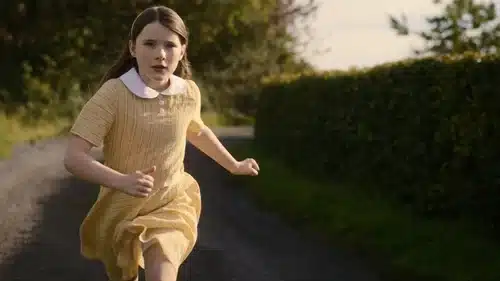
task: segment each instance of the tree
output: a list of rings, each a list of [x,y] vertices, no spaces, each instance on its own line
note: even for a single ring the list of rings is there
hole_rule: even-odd
[[[65,108],[58,104],[70,102],[70,109],[75,109],[91,94],[95,84],[126,43],[130,24],[140,10],[153,4],[167,5],[177,11],[185,20],[190,32],[190,43],[188,55],[193,67],[196,79],[209,90],[204,91],[217,109],[234,106],[239,91],[255,85],[262,76],[290,69],[310,67],[299,59],[294,49],[297,41],[288,30],[296,20],[310,15],[314,10],[315,0],[300,4],[293,0],[249,0],[227,1],[187,0],[144,0],[140,1],[124,0],[119,1],[99,0],[23,0],[6,0],[0,2],[0,59],[3,66],[0,71],[0,106],[14,110],[29,107],[37,111],[42,107]]]
[[[426,44],[424,48],[419,50],[415,49],[412,51],[417,55],[434,54],[434,55],[462,53],[469,51],[481,53],[485,54],[498,53],[500,45],[500,22],[497,17],[496,5],[492,2],[488,3],[482,3],[472,0],[454,0],[444,6],[442,13],[438,15],[427,17],[426,20],[430,27],[428,31],[413,31],[409,29],[406,15],[404,14],[398,19],[393,16],[389,17],[390,23],[390,27],[395,30],[397,34],[402,36],[415,35],[423,39]],[[443,5],[442,0],[433,0],[433,4]]]

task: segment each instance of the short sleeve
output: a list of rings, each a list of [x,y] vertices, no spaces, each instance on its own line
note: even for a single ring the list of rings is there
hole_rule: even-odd
[[[117,85],[115,80],[109,80],[104,83],[82,108],[73,125],[70,131],[73,134],[81,137],[96,146],[100,146],[103,142],[115,119],[117,103]]]
[[[188,80],[189,86],[191,93],[195,100],[196,104],[196,106],[195,111],[189,124],[188,129],[189,132],[198,133],[204,128],[205,128],[205,125],[201,117],[201,95],[199,87],[198,87],[194,81],[190,80]]]

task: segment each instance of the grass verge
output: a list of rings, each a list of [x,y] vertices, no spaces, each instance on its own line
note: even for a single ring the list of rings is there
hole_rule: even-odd
[[[40,140],[49,137],[59,136],[67,133],[71,125],[71,121],[66,119],[60,119],[56,121],[40,121],[35,125],[31,125],[21,122],[22,118],[17,116],[9,117],[0,113],[0,159],[6,158],[11,155],[12,148],[15,144],[28,141],[29,142]],[[222,123],[221,116],[213,112],[202,113],[202,117],[206,124],[213,127]]]
[[[456,221],[431,220],[415,217],[401,207],[390,203],[388,199],[363,192],[362,189],[345,185],[326,183],[313,180],[290,170],[281,162],[267,156],[248,142],[231,148],[235,156],[242,157],[252,156],[258,159],[261,170],[259,177],[246,177],[237,179],[261,207],[279,213],[284,219],[303,230],[309,231],[331,243],[332,248],[341,246],[344,250],[353,250],[364,258],[382,273],[383,280],[429,280],[452,281],[487,281],[500,280],[500,264],[499,245],[476,232],[472,226],[464,222]]]
[[[48,121],[41,121],[35,125],[29,125],[21,121],[21,118],[15,117],[8,117],[3,114],[0,114],[0,159],[8,157],[11,155],[12,147],[19,142],[32,141],[36,141],[48,137],[58,136],[64,133],[68,127],[70,123],[68,120],[62,119],[50,122]]]
[[[224,123],[224,117],[219,114],[215,112],[211,111],[201,112],[201,116],[204,122],[205,123],[209,126],[213,127],[214,126],[220,125]]]

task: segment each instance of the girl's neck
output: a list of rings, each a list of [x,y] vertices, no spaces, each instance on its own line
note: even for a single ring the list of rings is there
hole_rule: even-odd
[[[161,82],[156,82],[156,83],[152,81],[146,76],[142,74],[136,69],[136,70],[138,73],[140,78],[141,78],[145,85],[152,89],[156,91],[161,92],[169,88],[170,86],[170,77],[168,77],[163,81],[160,83]]]

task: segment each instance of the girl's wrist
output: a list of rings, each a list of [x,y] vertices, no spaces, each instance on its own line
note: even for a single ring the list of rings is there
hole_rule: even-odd
[[[239,167],[239,161],[235,160],[233,161],[232,161],[229,168],[228,167],[228,171],[232,174],[235,174],[237,171]]]
[[[120,188],[122,185],[123,179],[124,179],[126,175],[115,171],[112,175],[110,181],[111,188],[116,189],[120,189]]]

